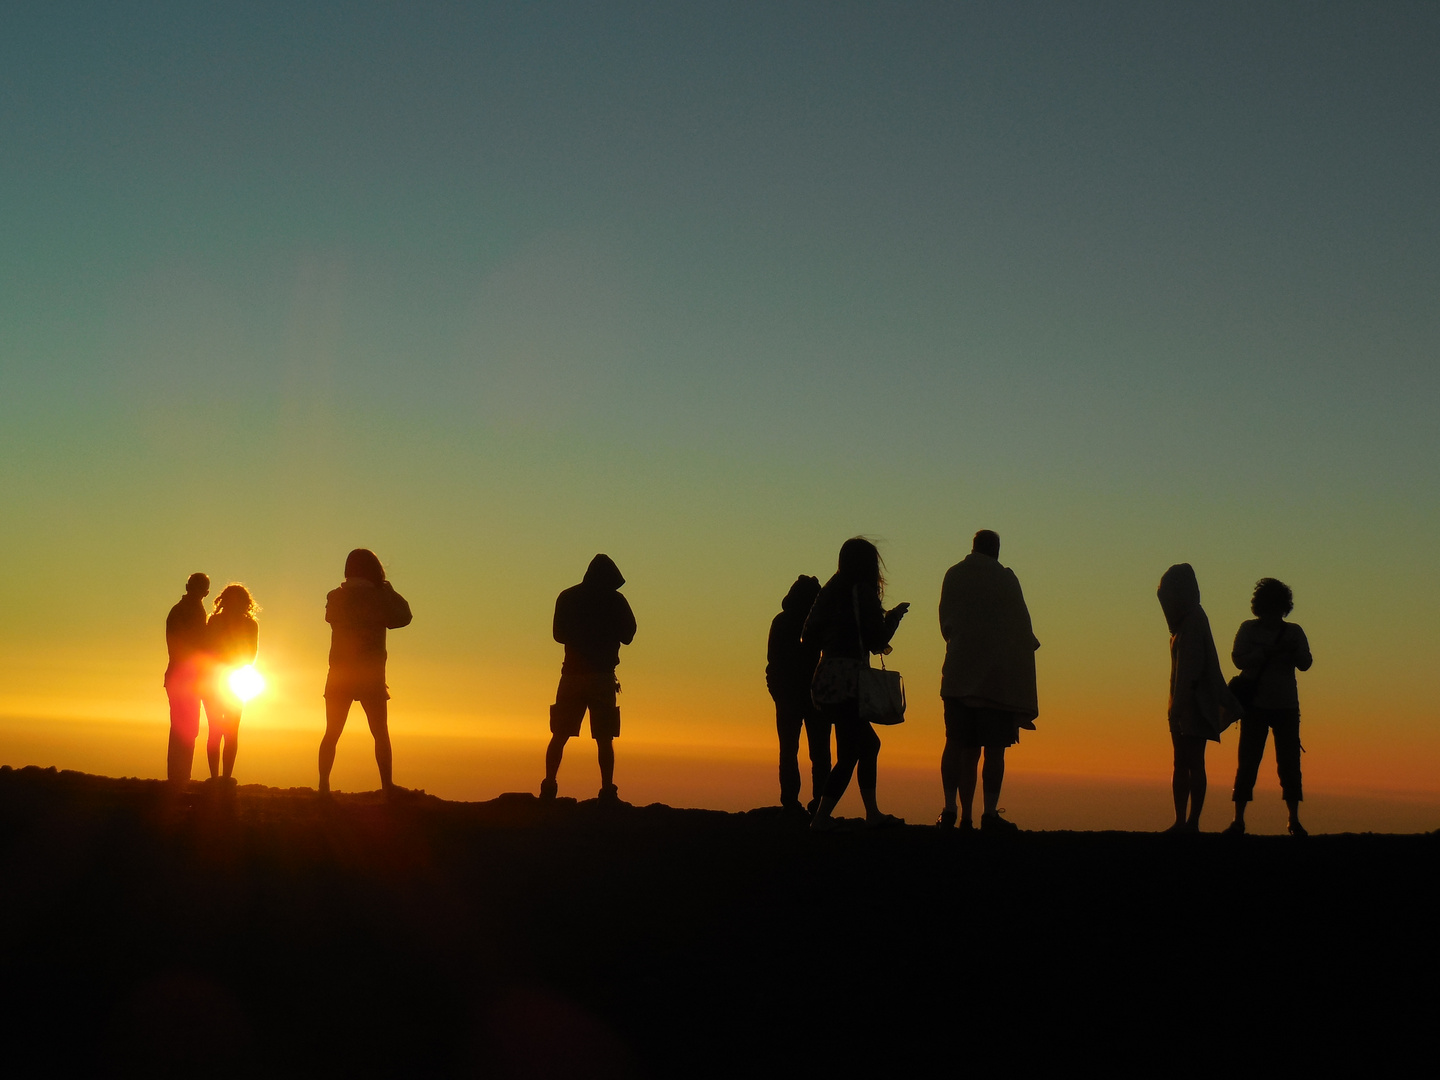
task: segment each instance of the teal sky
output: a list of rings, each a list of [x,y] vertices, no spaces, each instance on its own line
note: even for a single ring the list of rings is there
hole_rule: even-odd
[[[1170,561],[1195,561],[1207,598],[1224,589],[1223,639],[1261,573],[1290,578],[1355,701],[1379,678],[1403,702],[1433,701],[1434,679],[1414,667],[1440,643],[1433,555],[1440,481],[1440,9],[1433,4],[508,4],[9,4],[0,24],[0,599],[16,617],[1,639],[9,650],[148,634],[191,568],[250,581],[268,611],[267,639],[324,652],[314,609],[351,545],[376,546],[417,607],[414,649],[459,664],[506,655],[550,672],[549,605],[595,550],[611,550],[629,577],[656,676],[707,688],[721,677],[694,657],[749,658],[795,572],[828,573],[842,538],[863,531],[886,540],[895,598],[916,602],[915,662],[939,668],[932,607],[941,575],[980,526],[998,527],[1046,632],[1050,678],[1130,678],[1105,657],[1164,645],[1153,585]]]

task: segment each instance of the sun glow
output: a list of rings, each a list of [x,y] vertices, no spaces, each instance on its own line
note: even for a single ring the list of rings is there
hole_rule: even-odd
[[[228,684],[232,692],[243,702],[249,701],[265,690],[265,680],[255,669],[252,665],[246,665],[233,671],[229,676]]]

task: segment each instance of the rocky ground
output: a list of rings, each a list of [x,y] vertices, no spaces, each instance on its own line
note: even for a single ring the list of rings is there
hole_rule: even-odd
[[[760,1074],[905,1076],[955,1072],[1139,1066],[1154,1072],[1391,1066],[1428,1039],[1435,1011],[1437,840],[1434,836],[1192,837],[1114,833],[1026,833],[1002,839],[915,826],[874,832],[854,825],[819,837],[771,808],[741,814],[504,796],[488,803],[451,803],[419,794],[387,804],[377,793],[318,798],[313,791],[196,785],[179,794],[158,782],[0,768],[0,906],[4,1055],[25,1070],[156,1076],[244,1075],[669,1076]]]

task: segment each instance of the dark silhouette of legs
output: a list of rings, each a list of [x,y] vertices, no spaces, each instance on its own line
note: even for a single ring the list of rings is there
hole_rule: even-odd
[[[1172,789],[1176,818],[1172,831],[1197,831],[1207,788],[1207,780],[1204,761],[1206,741],[1203,737],[1178,735],[1172,732],[1173,760]]]
[[[554,733],[548,745],[546,752],[546,775],[545,780],[547,785],[555,783],[563,755],[564,748],[570,736],[559,733]]]
[[[614,787],[613,778],[615,758],[612,738],[604,737],[596,739],[598,761],[602,780],[602,788],[608,789]]]
[[[383,790],[388,793],[393,790],[392,769],[392,749],[388,729],[388,700],[382,696],[361,698],[361,705],[365,712],[370,730],[374,738],[376,761]]]
[[[360,698],[375,744],[375,755],[383,790],[388,793],[393,789],[392,774],[392,752],[388,729],[388,700],[382,695]],[[352,701],[349,697],[326,697],[326,730],[319,749],[319,791],[327,795],[331,789],[329,781],[334,762],[339,739],[344,729]]]
[[[804,719],[811,768],[812,796],[810,807],[812,811],[821,798],[831,770],[830,735],[830,724],[820,714],[813,704],[807,703]]]
[[[775,704],[776,712],[776,727],[779,746],[779,776],[781,805],[787,807],[798,806],[801,781],[798,759],[800,734],[805,722],[803,706],[796,702],[776,700]]]
[[[197,694],[168,689],[171,722],[167,750],[167,776],[169,780],[178,782],[189,781],[192,773],[195,742],[198,735],[201,700]]]
[[[836,762],[830,773],[823,795],[815,812],[817,820],[829,819],[835,806],[843,795],[858,767],[858,782],[868,821],[879,823],[889,818],[879,810],[876,800],[876,784],[878,772],[878,755],[881,743],[871,724],[858,718],[858,706],[853,702],[836,708],[831,714],[836,736]]]
[[[1297,835],[1306,835],[1298,817],[1298,806],[1303,797],[1300,763],[1299,710],[1276,710],[1254,707],[1242,721],[1234,792],[1235,824],[1231,828],[1236,832],[1244,832],[1245,807],[1253,798],[1253,790],[1269,732],[1274,729],[1276,764],[1284,800],[1287,806],[1290,831]]]
[[[982,787],[983,813],[989,816],[998,813],[998,806],[1005,769],[1005,747],[970,747],[957,744],[948,739],[942,757],[942,781],[946,789],[946,808],[954,811],[957,794],[960,805],[960,822],[973,823],[973,798],[979,772]],[[984,761],[983,771],[978,768],[983,754]]]

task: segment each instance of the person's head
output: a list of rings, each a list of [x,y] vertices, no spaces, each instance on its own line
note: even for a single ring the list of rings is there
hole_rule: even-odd
[[[223,612],[231,616],[252,615],[258,610],[252,597],[244,585],[238,583],[229,583],[214,600],[214,608],[217,613]]]
[[[998,559],[1000,548],[1000,538],[993,530],[982,529],[975,534],[972,546],[972,552],[981,554]]]
[[[1157,590],[1157,595],[1171,633],[1177,633],[1186,616],[1201,602],[1197,576],[1189,563],[1174,564],[1163,574]]]
[[[865,538],[856,536],[844,542],[839,552],[837,573],[846,583],[872,586],[883,595],[884,588],[883,561],[875,544]]]
[[[1251,606],[1252,613],[1259,618],[1283,618],[1293,610],[1293,592],[1287,585],[1277,579],[1267,577],[1257,581],[1252,595]]]
[[[192,574],[187,580],[185,588],[186,594],[193,597],[202,598],[209,594],[210,580],[206,574],[198,572]]]
[[[366,580],[378,585],[385,581],[385,575],[381,562],[372,550],[366,549],[354,549],[348,554],[344,569],[344,578]]]
[[[782,610],[789,611],[808,612],[821,589],[821,585],[817,577],[806,575],[800,575],[792,585],[782,602]]]

